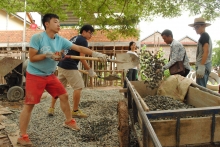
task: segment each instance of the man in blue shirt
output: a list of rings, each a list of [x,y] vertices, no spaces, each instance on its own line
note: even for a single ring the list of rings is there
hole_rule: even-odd
[[[68,128],[79,131],[79,128],[76,123],[75,119],[72,118],[70,106],[68,100],[68,95],[65,88],[55,75],[53,74],[55,70],[57,65],[57,61],[61,60],[61,55],[59,54],[63,49],[66,50],[70,49],[90,55],[100,58],[100,61],[106,62],[106,56],[107,55],[92,51],[85,47],[75,45],[71,42],[57,34],[60,29],[59,17],[55,14],[45,14],[42,19],[42,23],[45,29],[45,31],[41,33],[33,35],[30,42],[29,55],[29,61],[27,66],[26,79],[26,92],[24,104],[23,108],[21,112],[19,120],[20,134],[21,136],[18,138],[17,143],[23,145],[33,145],[29,138],[27,134],[27,130],[29,122],[31,117],[31,113],[35,105],[39,103],[41,96],[45,89],[55,98],[60,97],[60,105],[66,119],[63,125]]]
[[[74,91],[73,92],[73,104],[72,117],[77,118],[84,118],[89,117],[81,111],[78,107],[80,100],[81,92],[84,87],[84,82],[81,75],[78,70],[78,65],[79,61],[81,61],[84,67],[88,72],[90,77],[94,77],[97,75],[96,74],[93,70],[88,64],[86,60],[66,59],[64,59],[58,63],[58,78],[65,87],[66,87],[67,83],[70,84]],[[86,47],[88,47],[88,43],[87,40],[91,39],[94,29],[91,25],[84,25],[80,30],[80,35],[75,36],[69,40],[74,44]],[[48,116],[52,116],[54,115],[54,111],[55,105],[57,99],[53,98],[52,99],[51,105],[48,111]],[[82,53],[78,52],[74,50],[68,50],[67,55],[82,56],[86,56]]]

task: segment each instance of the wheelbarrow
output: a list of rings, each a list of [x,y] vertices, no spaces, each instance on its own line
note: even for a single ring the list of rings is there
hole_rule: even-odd
[[[0,76],[4,77],[4,79],[6,82],[6,84],[1,83],[0,86],[0,97],[2,98],[6,98],[10,101],[18,101],[24,98],[24,89],[23,74],[22,70],[23,61],[19,59],[17,59],[6,57],[0,57]]]

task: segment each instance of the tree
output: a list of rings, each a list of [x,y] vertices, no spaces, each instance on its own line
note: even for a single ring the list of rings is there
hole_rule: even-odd
[[[213,52],[212,55],[213,53],[212,60],[212,64],[215,68],[216,67],[220,66],[220,40],[215,43],[217,43],[217,47],[215,48],[213,48]]]
[[[97,26],[104,31],[110,32],[110,29],[112,34],[116,33],[120,36],[127,37],[138,37],[139,35],[137,28],[136,28],[141,19],[148,20],[154,20],[157,16],[168,17],[174,17],[179,16],[186,11],[190,11],[192,15],[202,14],[207,20],[212,20],[220,16],[220,0],[74,0],[76,1],[70,0],[26,0],[27,4],[26,11],[29,12],[38,12],[44,14],[48,12],[52,12],[58,14],[62,20],[68,19],[67,18],[66,12],[72,12],[74,16],[80,17],[82,22],[78,23],[86,22]],[[9,13],[11,13],[25,10],[24,5],[24,0],[0,0],[0,8],[5,10]]]

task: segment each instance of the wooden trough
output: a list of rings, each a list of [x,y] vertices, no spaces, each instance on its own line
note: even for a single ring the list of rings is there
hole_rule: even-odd
[[[219,144],[220,140],[220,95],[211,91],[201,87],[194,84],[190,85],[186,97],[186,103],[194,106],[197,108],[185,109],[172,110],[154,111],[147,111],[142,107],[141,102],[138,97],[139,94],[142,98],[148,95],[156,95],[157,89],[149,89],[145,83],[141,81],[129,81],[126,79],[128,87],[127,91],[128,105],[128,110],[132,110],[129,114],[133,127],[137,122],[140,127],[141,137],[138,137],[139,146],[144,147],[150,147],[154,146],[159,147],[193,146],[207,146]],[[138,130],[132,127],[136,135]],[[186,118],[188,116],[192,116],[194,117]],[[168,119],[162,119],[164,118],[170,118]]]

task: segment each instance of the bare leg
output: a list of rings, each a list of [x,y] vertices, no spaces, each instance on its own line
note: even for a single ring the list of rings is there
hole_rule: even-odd
[[[70,106],[68,99],[68,95],[66,94],[61,95],[59,96],[60,100],[60,106],[66,118],[66,122],[69,122],[72,118],[72,116]]]
[[[56,100],[53,96],[52,98],[51,105],[50,106],[51,108],[55,108],[55,104],[57,100],[57,98]]]
[[[74,90],[73,95],[73,111],[78,110],[78,107],[80,100],[82,88],[80,89]]]
[[[31,115],[31,113],[34,107],[34,104],[25,104],[21,112],[19,120],[20,131],[21,135],[27,134],[27,130]]]

